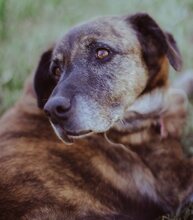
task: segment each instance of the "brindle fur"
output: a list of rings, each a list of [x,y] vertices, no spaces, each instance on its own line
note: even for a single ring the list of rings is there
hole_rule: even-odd
[[[169,136],[161,141],[159,132],[153,126],[147,126],[148,132],[154,137],[149,141],[135,145],[125,141],[130,133],[117,130],[116,126],[109,130],[108,137],[118,143],[116,144],[108,141],[104,134],[93,134],[87,137],[75,140],[72,145],[66,145],[57,138],[42,110],[37,107],[37,99],[40,107],[44,106],[55,86],[52,97],[59,92],[61,88],[55,87],[57,83],[48,73],[49,65],[51,56],[55,59],[56,54],[65,50],[66,54],[74,52],[73,59],[67,60],[70,72],[74,70],[73,63],[77,62],[82,65],[76,57],[79,50],[77,43],[77,37],[80,30],[82,36],[85,30],[87,38],[89,29],[84,29],[84,25],[79,29],[75,28],[69,33],[70,41],[57,44],[53,54],[51,49],[43,55],[36,71],[35,80],[35,90],[37,94],[37,98],[34,92],[31,79],[27,84],[23,95],[13,108],[8,111],[1,119],[0,134],[0,220],[60,220],[64,219],[77,220],[152,220],[164,213],[174,212],[187,200],[191,198],[193,187],[192,183],[193,179],[192,175],[193,171],[192,161],[185,158],[181,148],[179,137]],[[129,18],[119,18],[121,34],[115,27],[118,18],[99,19],[91,24],[97,31],[97,38],[101,35],[100,27],[105,25],[103,40],[106,35],[113,41],[128,33],[128,42],[121,41],[127,45],[135,44],[130,52],[129,59],[136,59],[137,68],[143,74],[132,79],[131,89],[132,94],[128,93],[128,106],[135,101],[137,97],[145,94],[160,86],[165,89],[168,71],[164,64],[168,65],[167,56],[174,67],[178,68],[179,57],[173,54],[166,48],[162,52],[158,51],[154,61],[158,67],[156,72],[147,70],[156,67],[144,60],[145,52],[129,23]],[[131,18],[147,18],[147,27],[153,21],[148,15],[140,14]],[[97,84],[94,74],[88,81],[93,86]],[[66,94],[71,95],[72,88],[65,87]],[[160,77],[156,77],[148,76],[150,72]],[[120,70],[116,63],[116,72],[118,75]],[[76,45],[76,51],[71,50],[72,45]],[[157,37],[152,36],[153,41],[158,41]],[[116,93],[125,95],[123,90]],[[165,35],[161,35],[162,40],[166,40]],[[127,68],[122,64],[122,70]],[[98,103],[106,106],[108,103]],[[115,99],[111,99],[110,106]],[[121,103],[117,98],[116,102]],[[78,81],[80,86],[82,81]],[[74,84],[75,88],[79,84]],[[94,70],[99,67],[95,66]]]

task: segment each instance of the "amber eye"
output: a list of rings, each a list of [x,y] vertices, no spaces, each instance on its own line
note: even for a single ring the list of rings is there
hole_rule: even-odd
[[[102,48],[101,48],[97,50],[96,53],[96,57],[99,59],[103,59],[109,56],[110,53],[109,50]]]
[[[55,69],[53,73],[55,78],[58,79],[59,79],[61,75],[61,71],[59,67],[55,68]]]

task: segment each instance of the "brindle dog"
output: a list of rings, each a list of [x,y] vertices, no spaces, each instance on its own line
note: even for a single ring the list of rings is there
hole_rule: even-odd
[[[136,14],[131,16],[119,17],[103,17],[76,27],[69,31],[54,47],[43,54],[35,73],[34,90],[30,80],[27,85],[24,94],[18,103],[2,117],[0,131],[0,220],[7,220],[101,220],[152,220],[165,213],[177,211],[182,204],[191,198],[193,187],[193,168],[191,160],[186,159],[182,151],[179,139],[180,135],[174,136],[175,130],[168,129],[168,111],[172,115],[176,115],[176,109],[171,108],[171,100],[179,106],[176,119],[181,118],[180,123],[174,127],[178,127],[186,116],[186,96],[181,92],[172,92],[167,89],[168,70],[169,62],[177,71],[181,66],[181,58],[174,39],[171,34],[164,32],[148,14]],[[147,131],[151,138],[136,144],[129,139],[131,134]],[[57,138],[44,113],[43,108],[48,116],[53,128],[63,143]],[[169,131],[161,140],[163,130]],[[112,140],[117,143],[110,142],[108,138]],[[36,103],[38,101],[39,109]]]

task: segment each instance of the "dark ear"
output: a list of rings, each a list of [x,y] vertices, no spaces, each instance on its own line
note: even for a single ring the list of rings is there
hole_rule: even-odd
[[[144,13],[138,13],[136,14],[131,16],[127,18],[127,20],[132,26],[136,32],[140,43],[142,48],[142,55],[144,60],[147,65],[148,69],[149,69],[150,77],[153,77],[160,69],[160,59],[166,56],[171,64],[175,70],[180,70],[182,66],[182,61],[181,56],[175,41],[172,35],[168,33],[165,33],[159,26],[148,14]]]
[[[51,61],[52,53],[52,49],[50,49],[43,53],[40,59],[39,63],[35,72],[34,81],[34,86],[37,97],[38,106],[39,108],[43,108],[48,99],[52,92],[56,84],[53,78],[52,78],[49,70]]]
[[[181,55],[176,42],[172,35],[169,33],[165,32],[166,37],[168,46],[167,56],[171,65],[173,66],[175,70],[180,71],[182,67],[182,60]]]

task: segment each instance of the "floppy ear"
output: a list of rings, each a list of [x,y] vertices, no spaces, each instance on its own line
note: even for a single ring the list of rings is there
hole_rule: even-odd
[[[164,86],[167,82],[168,74],[168,60],[172,67],[177,71],[181,69],[182,65],[182,61],[180,53],[176,43],[172,35],[163,31],[159,26],[148,14],[144,13],[137,13],[137,14],[127,17],[127,21],[131,24],[133,28],[136,32],[138,39],[141,45],[142,53],[142,57],[146,64],[149,72],[149,78],[148,87]]]
[[[39,108],[43,108],[48,99],[52,92],[56,84],[55,80],[51,77],[50,70],[49,71],[51,61],[52,53],[52,48],[43,53],[40,59],[39,63],[35,72],[34,81],[34,86],[37,97],[38,106]]]
[[[180,71],[182,67],[182,60],[181,55],[176,42],[172,35],[173,34],[169,34],[171,33],[165,32],[168,46],[167,56],[171,65],[173,66],[175,70]]]

